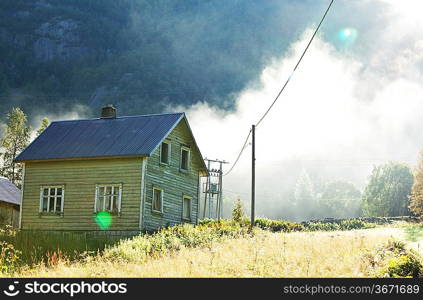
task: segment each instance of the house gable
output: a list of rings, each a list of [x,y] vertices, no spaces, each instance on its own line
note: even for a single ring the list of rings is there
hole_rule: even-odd
[[[161,144],[165,141],[169,141],[173,137],[178,136],[179,142],[183,145],[184,140],[186,144],[190,149],[192,157],[196,160],[198,160],[200,167],[201,176],[208,176],[208,171],[204,161],[203,157],[194,137],[188,121],[185,116],[179,120],[169,131],[157,144],[155,148],[151,151],[150,156],[158,152],[160,157],[160,150]],[[174,131],[178,131],[175,133]]]
[[[183,222],[196,223],[198,219],[198,209],[199,177],[204,175],[204,162],[188,124],[183,118],[166,137],[165,140],[170,143],[170,162],[166,165],[161,164],[160,159],[160,146],[157,147],[152,154],[148,157],[145,176],[145,198],[143,212],[143,229],[148,230],[154,230],[158,228],[179,224]],[[163,194],[163,212],[159,213],[155,212],[152,207],[153,197],[153,189],[160,188]],[[181,149],[183,147],[190,149],[191,155],[189,169],[186,171],[180,169]],[[191,212],[189,220],[183,220],[183,196],[191,197]]]

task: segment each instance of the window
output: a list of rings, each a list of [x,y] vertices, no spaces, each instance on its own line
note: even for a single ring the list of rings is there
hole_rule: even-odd
[[[183,196],[183,203],[182,212],[183,210],[182,218],[185,220],[191,220],[191,201],[192,197],[187,196]]]
[[[120,212],[122,192],[122,184],[109,184],[105,185],[96,185],[95,208],[95,212],[99,212],[104,211],[111,212],[115,213]]]
[[[190,156],[190,149],[186,147],[182,147],[181,150],[180,168],[182,170],[187,171],[189,170]]]
[[[39,211],[43,213],[63,213],[64,193],[64,186],[42,186],[40,189],[40,206]]]
[[[153,189],[152,209],[155,212],[163,213],[163,191],[161,188],[155,187]]]
[[[170,161],[171,145],[169,141],[165,141],[161,144],[160,153],[160,163],[163,164],[168,165]]]

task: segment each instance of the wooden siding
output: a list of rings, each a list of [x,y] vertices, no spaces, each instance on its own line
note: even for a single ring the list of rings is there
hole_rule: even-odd
[[[195,224],[197,222],[198,200],[198,181],[199,171],[201,167],[201,157],[195,149],[192,135],[190,133],[185,121],[181,121],[169,135],[167,139],[171,144],[171,152],[169,165],[164,165],[160,164],[160,147],[148,158],[145,179],[145,197],[143,223],[143,229],[148,230],[155,230],[162,227],[179,224],[186,221],[182,220],[182,212],[183,194],[192,197],[191,210],[191,218],[190,222]],[[152,211],[153,186],[160,187],[163,191],[163,213],[159,214]],[[191,158],[190,168],[188,172],[180,171],[180,154],[182,146],[189,146],[191,150],[190,154]]]
[[[0,202],[0,226],[9,225],[15,228],[18,227],[19,223],[19,206],[17,205],[1,201]]]
[[[25,167],[25,182],[23,192],[22,219],[21,229],[59,230],[100,230],[94,219],[95,184],[123,183],[121,210],[120,215],[113,215],[112,225],[108,230],[139,230],[140,215],[142,158],[133,158],[97,159],[86,160],[41,162],[26,162]],[[44,185],[65,185],[64,210],[62,216],[39,214],[40,187]]]

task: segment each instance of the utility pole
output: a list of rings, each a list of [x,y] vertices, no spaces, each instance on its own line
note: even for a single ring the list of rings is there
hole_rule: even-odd
[[[252,177],[251,196],[251,228],[254,226],[255,222],[255,125],[252,125]]]
[[[203,217],[204,219],[206,214],[207,199],[209,195],[208,192],[210,184],[210,176],[211,175],[207,176],[206,183],[204,199]],[[208,163],[207,168],[210,173],[210,161],[206,159],[204,160],[208,161]]]
[[[208,204],[208,213],[209,219],[213,217],[214,210],[216,214],[215,216],[219,221],[222,217],[223,203],[222,195],[223,187],[222,189],[223,183],[222,177],[223,175],[223,164],[227,164],[228,162],[217,159],[210,159],[206,158],[204,159],[207,163],[207,167],[209,172],[209,176],[207,177],[206,182],[204,189],[205,196],[204,201],[203,218],[205,217],[207,204]],[[215,164],[219,164],[219,169],[211,168],[211,164]],[[214,203],[212,203],[212,198],[213,200],[215,194],[217,197],[216,201],[216,205],[214,208]],[[212,180],[213,178],[218,180]],[[206,202],[208,198],[208,203]]]
[[[222,192],[223,188],[222,183],[222,177],[223,173],[222,168],[223,163],[226,163],[223,161],[219,161],[219,183],[218,181],[219,188],[219,192],[217,196],[218,198],[217,197],[216,213],[218,221],[220,222],[221,217],[222,213],[222,200],[223,202],[222,196]]]

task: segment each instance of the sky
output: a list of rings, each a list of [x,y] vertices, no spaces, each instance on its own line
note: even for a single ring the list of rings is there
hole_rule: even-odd
[[[422,1],[355,0],[351,1],[337,0],[329,13],[322,28],[283,94],[256,131],[256,149],[257,211],[264,215],[277,208],[280,202],[291,200],[285,195],[294,186],[300,172],[305,169],[316,181],[346,180],[363,189],[374,165],[396,160],[415,166],[423,141],[422,127],[423,123],[423,19],[419,14],[423,9]],[[255,83],[238,94],[234,111],[225,111],[206,102],[200,102],[190,107],[169,107],[170,111],[185,110],[200,148],[206,157],[224,159],[233,163],[251,127],[266,110],[291,72],[312,34],[315,26],[305,28],[300,38],[289,46],[288,50],[273,58],[263,70]],[[251,146],[247,146],[238,164],[230,174],[224,177],[225,197],[233,199],[239,195],[247,204],[250,198]],[[323,5],[321,10],[315,12],[315,24],[319,21],[324,11]]]

